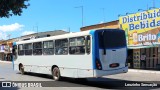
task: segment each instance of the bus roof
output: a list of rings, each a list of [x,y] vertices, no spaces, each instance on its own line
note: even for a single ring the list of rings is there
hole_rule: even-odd
[[[23,41],[19,41],[15,43],[17,44],[30,43],[34,42],[45,41],[57,39],[60,39],[72,37],[83,36],[91,34],[90,33],[90,31],[93,31],[95,30],[89,30],[89,31],[85,31],[72,33],[67,33],[62,35],[58,35],[54,36],[41,38],[33,39]]]

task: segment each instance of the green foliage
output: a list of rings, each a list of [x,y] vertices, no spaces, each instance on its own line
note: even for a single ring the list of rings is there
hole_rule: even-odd
[[[26,9],[29,5],[29,3],[25,3],[29,1],[30,0],[0,0],[0,18],[5,17],[9,18],[9,17],[13,15],[17,15],[20,16],[23,11],[22,10],[22,9]]]

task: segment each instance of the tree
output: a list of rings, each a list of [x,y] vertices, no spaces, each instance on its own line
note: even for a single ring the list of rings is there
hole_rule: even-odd
[[[10,16],[15,15],[21,16],[22,11],[23,13],[22,9],[26,9],[29,5],[29,3],[25,3],[29,1],[30,0],[0,0],[0,18],[5,17],[9,18]]]

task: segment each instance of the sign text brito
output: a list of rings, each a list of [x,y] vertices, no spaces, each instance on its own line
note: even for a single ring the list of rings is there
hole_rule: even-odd
[[[147,41],[156,40],[157,38],[158,37],[154,34],[148,34],[144,35],[140,34],[138,36],[138,40],[139,42],[143,41]]]

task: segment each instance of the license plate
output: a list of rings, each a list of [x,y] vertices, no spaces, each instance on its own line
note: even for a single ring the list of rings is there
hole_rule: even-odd
[[[119,63],[113,63],[109,65],[111,66],[109,67],[114,68],[119,66]]]

